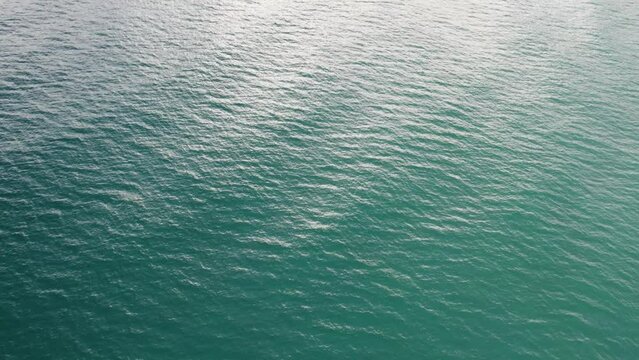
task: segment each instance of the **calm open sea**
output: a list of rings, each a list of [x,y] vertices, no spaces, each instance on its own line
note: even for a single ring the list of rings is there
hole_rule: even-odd
[[[639,358],[639,3],[633,0],[505,1],[333,1],[196,1],[0,0],[0,359],[635,359]]]

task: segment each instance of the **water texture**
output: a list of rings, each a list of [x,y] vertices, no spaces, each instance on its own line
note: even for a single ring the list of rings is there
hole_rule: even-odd
[[[639,4],[633,0],[505,1],[96,1],[0,0],[0,359],[639,359]]]

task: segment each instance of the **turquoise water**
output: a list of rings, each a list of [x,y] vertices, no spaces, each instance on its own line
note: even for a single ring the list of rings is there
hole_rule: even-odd
[[[0,1],[0,359],[637,359],[639,355],[639,5],[632,1],[260,1]]]

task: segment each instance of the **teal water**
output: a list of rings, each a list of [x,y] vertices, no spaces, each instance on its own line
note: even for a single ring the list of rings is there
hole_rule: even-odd
[[[287,1],[0,1],[0,359],[639,359],[639,5],[633,1]]]

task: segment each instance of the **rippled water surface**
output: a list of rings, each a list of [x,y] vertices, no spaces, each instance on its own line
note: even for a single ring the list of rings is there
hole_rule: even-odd
[[[0,358],[125,359],[637,359],[639,355],[639,4],[633,0],[509,1],[85,1],[0,0]]]

